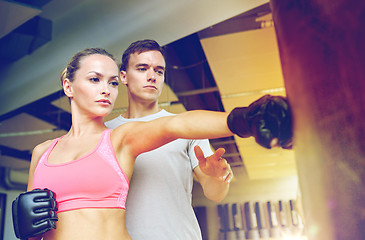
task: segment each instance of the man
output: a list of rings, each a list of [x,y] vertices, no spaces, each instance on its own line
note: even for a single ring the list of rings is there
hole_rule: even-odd
[[[229,189],[229,183],[233,176],[230,166],[222,157],[225,149],[219,149],[213,154],[208,140],[185,140],[179,139],[153,151],[142,154],[137,157],[126,206],[126,218],[127,228],[133,240],[174,239],[188,240],[201,239],[201,232],[191,204],[191,199],[193,183],[193,173],[195,174],[204,191],[205,196],[209,199],[218,202],[224,199]],[[159,108],[158,101],[164,82],[166,66],[162,48],[154,40],[143,40],[132,43],[123,54],[120,68],[121,74],[121,82],[127,86],[129,103],[126,112],[114,119],[106,123],[107,127],[114,128],[122,124],[133,121],[149,121],[156,118],[172,115],[166,111]],[[195,149],[197,156],[195,156],[194,149],[195,145],[201,147]],[[204,155],[211,156],[205,159]]]

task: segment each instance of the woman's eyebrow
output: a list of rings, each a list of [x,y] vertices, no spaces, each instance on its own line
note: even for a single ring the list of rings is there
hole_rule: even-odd
[[[88,74],[93,73],[99,76],[103,76],[104,75],[100,73],[95,71],[91,71],[89,72],[88,73]]]

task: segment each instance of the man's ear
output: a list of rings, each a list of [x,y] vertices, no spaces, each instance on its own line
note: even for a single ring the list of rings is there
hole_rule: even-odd
[[[126,75],[126,71],[122,71],[124,70],[120,71],[121,83],[127,86],[128,86],[128,83]]]
[[[73,96],[72,91],[72,82],[67,78],[66,77],[63,81],[63,90],[66,96],[70,98],[74,97]]]

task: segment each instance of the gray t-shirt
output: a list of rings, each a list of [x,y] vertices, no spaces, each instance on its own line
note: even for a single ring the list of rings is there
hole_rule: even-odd
[[[133,240],[173,240],[171,239],[191,240],[202,239],[200,228],[193,210],[192,205],[193,169],[199,164],[194,152],[194,146],[199,145],[207,157],[213,153],[208,140],[192,140],[178,139],[155,150],[142,154],[137,157],[126,203],[126,223],[128,231]],[[148,121],[165,116],[174,115],[164,110],[159,111],[161,112],[140,118],[130,119],[126,119],[120,116],[106,123],[107,128],[114,128],[125,123],[137,121]]]

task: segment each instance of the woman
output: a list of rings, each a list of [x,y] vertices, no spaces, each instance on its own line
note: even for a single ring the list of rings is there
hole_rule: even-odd
[[[70,99],[72,118],[72,126],[67,134],[59,138],[47,141],[35,147],[33,151],[29,174],[28,191],[47,188],[55,192],[58,205],[58,217],[57,228],[43,233],[31,239],[75,239],[79,240],[88,239],[110,239],[114,240],[131,239],[127,231],[125,223],[125,203],[127,195],[129,182],[133,172],[134,162],[137,156],[144,152],[152,150],[178,138],[196,139],[225,137],[233,135],[227,125],[227,119],[228,113],[222,112],[200,111],[192,111],[169,117],[160,118],[150,122],[136,122],[125,124],[113,130],[107,129],[104,123],[104,119],[112,110],[118,94],[119,72],[118,67],[112,56],[103,49],[91,48],[77,53],[71,60],[61,77],[64,92]],[[160,70],[154,74],[161,74]]]

